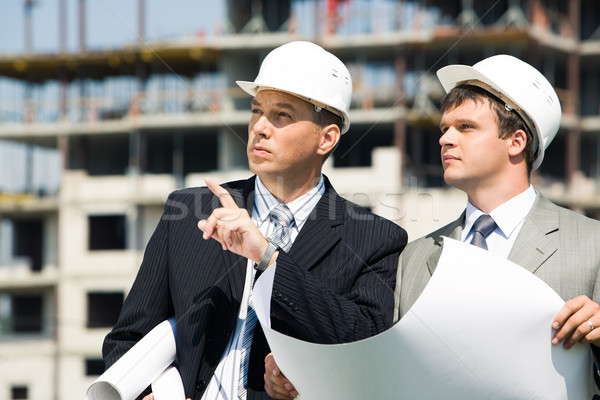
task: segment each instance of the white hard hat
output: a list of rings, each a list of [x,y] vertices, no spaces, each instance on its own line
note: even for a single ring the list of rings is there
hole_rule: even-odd
[[[534,136],[533,150],[535,155],[532,169],[537,169],[542,162],[545,150],[556,135],[560,126],[561,116],[561,106],[555,90],[545,77],[533,67],[517,58],[507,55],[497,55],[485,59],[471,66],[461,65],[452,65],[444,67],[437,71],[437,75],[446,92],[459,85],[464,84],[479,86],[497,97],[506,104],[507,109],[513,109],[520,115],[531,130]]]
[[[350,125],[349,110],[352,94],[352,83],[349,71],[339,59],[316,44],[303,41],[295,41],[283,45],[271,51],[262,62],[258,75],[253,82],[243,81],[236,82],[242,89],[254,97],[260,89],[272,89],[287,92],[303,99],[321,108],[326,109],[341,117],[343,121],[342,134],[348,131]]]

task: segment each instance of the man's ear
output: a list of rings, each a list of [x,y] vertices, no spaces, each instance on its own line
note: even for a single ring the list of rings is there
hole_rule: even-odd
[[[321,133],[321,140],[318,149],[317,153],[320,155],[325,155],[331,152],[337,145],[340,139],[341,133],[339,127],[335,124],[331,124],[322,128]]]
[[[526,147],[527,141],[527,137],[526,132],[520,129],[515,131],[508,144],[508,154],[512,157],[517,156],[521,154],[525,156],[524,152]]]

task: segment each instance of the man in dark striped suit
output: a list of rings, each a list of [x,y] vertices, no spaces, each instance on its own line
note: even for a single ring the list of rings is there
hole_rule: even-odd
[[[169,196],[163,216],[147,247],[142,265],[116,325],[105,340],[103,349],[106,365],[110,366],[159,322],[174,316],[176,320],[178,365],[187,397],[196,400],[269,399],[264,390],[264,361],[269,349],[259,324],[251,330],[252,288],[257,271],[274,268],[271,308],[272,328],[302,340],[323,343],[349,342],[374,335],[390,327],[393,321],[394,291],[398,257],[407,242],[406,232],[396,224],[379,217],[340,197],[321,172],[322,165],[350,125],[348,113],[353,86],[348,71],[341,61],[315,44],[304,42],[292,42],[273,50],[264,60],[255,81],[237,83],[253,97],[247,151],[250,168],[256,175],[247,180],[227,183],[221,186],[207,179],[208,188],[193,188],[176,191]],[[289,392],[276,396],[289,397]],[[248,350],[244,342],[252,342]]]

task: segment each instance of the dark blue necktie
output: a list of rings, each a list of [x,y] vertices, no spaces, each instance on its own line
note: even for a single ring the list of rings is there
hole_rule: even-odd
[[[471,244],[486,250],[488,249],[486,241],[486,237],[497,227],[497,225],[493,218],[489,215],[483,214],[474,223],[472,228],[473,232],[473,236],[470,244]]]

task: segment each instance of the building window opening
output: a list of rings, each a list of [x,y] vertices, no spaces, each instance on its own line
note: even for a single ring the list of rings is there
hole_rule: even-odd
[[[13,295],[11,299],[12,329],[12,333],[41,333],[43,328],[43,299],[42,295]]]
[[[14,220],[13,223],[14,234],[13,251],[14,256],[19,257],[24,257],[29,260],[31,271],[38,272],[42,270],[43,262],[43,222],[40,220]]]
[[[123,292],[91,292],[87,294],[88,305],[87,328],[95,328],[112,327],[116,323],[122,307],[123,306],[124,296]]]
[[[101,216],[89,216],[89,250],[124,250],[126,247],[126,235],[125,233],[126,219],[124,215],[103,215]]]
[[[90,176],[121,175],[126,175],[129,165],[129,138],[124,135],[122,136],[110,136],[86,138],[85,145],[85,151],[87,171]]]
[[[184,175],[191,173],[196,173],[208,171],[213,171],[218,169],[218,136],[215,132],[197,133],[183,135],[183,169]]]
[[[333,154],[333,164],[335,168],[356,167],[368,167],[373,165],[372,154],[375,147],[388,147],[393,146],[393,132],[392,128],[377,129],[369,127],[364,128],[357,126],[344,135],[343,140],[340,140],[338,147]]]
[[[104,362],[102,358],[85,358],[85,376],[100,376],[105,371],[105,367]]]
[[[147,149],[146,158],[146,165],[145,172],[152,174],[170,174],[173,170],[173,140],[172,135],[149,135],[147,138],[146,151]]]
[[[12,386],[11,389],[11,400],[27,400],[29,399],[28,394],[28,387],[23,385],[19,385],[17,386]]]

